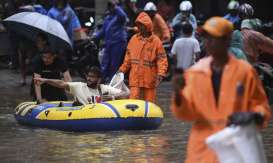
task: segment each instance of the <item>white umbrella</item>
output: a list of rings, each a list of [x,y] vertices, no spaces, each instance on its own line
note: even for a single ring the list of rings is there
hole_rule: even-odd
[[[50,45],[52,48],[59,49],[68,48],[72,48],[72,45],[70,40],[66,32],[61,24],[57,21],[45,15],[39,14],[41,13],[31,12],[23,12],[16,14],[9,17],[4,20],[4,23],[9,30],[13,31],[18,34],[26,37],[31,40],[35,41],[38,33],[43,32],[48,35]]]

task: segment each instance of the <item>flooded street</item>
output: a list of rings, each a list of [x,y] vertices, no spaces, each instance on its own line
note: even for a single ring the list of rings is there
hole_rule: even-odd
[[[29,95],[28,87],[23,88],[17,86],[15,79],[19,79],[19,74],[11,74],[9,70],[0,70],[1,79],[0,80],[0,144],[0,163],[11,162],[24,162],[28,163],[33,162],[64,162],[68,163],[73,162],[160,162],[183,162],[185,155],[188,133],[190,124],[175,120],[170,111],[169,106],[170,102],[171,86],[170,82],[166,82],[162,83],[158,91],[158,103],[163,110],[165,117],[162,125],[158,130],[144,131],[126,131],[104,132],[96,132],[80,133],[66,132],[43,129],[26,127],[18,124],[13,116],[14,108],[17,104],[26,100],[30,100]],[[263,133],[266,152],[268,158],[268,162],[273,162],[273,124],[271,120],[270,126]]]

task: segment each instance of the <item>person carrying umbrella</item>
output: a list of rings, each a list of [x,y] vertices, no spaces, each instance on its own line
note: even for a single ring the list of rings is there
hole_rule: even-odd
[[[236,123],[237,124],[248,122],[252,119],[256,120],[257,124],[262,127],[266,127],[271,117],[271,112],[266,95],[260,80],[254,68],[245,61],[237,59],[228,53],[229,46],[233,29],[232,23],[221,17],[213,17],[206,21],[202,28],[202,32],[205,37],[205,45],[209,57],[203,58],[196,64],[185,72],[184,74],[180,73],[174,76],[174,89],[171,109],[175,116],[182,120],[193,122],[193,126],[189,137],[189,141],[187,149],[186,163],[206,162],[213,163],[219,162],[215,153],[206,145],[205,140],[207,137],[223,129],[228,124]]]

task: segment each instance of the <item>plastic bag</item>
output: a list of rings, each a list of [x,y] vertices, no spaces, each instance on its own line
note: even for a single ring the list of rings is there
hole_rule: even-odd
[[[263,146],[262,137],[255,124],[253,123],[246,126],[232,126],[228,127],[217,133],[208,137],[206,140],[207,145],[215,151],[218,157],[220,163],[267,163]]]
[[[109,84],[109,86],[112,86],[113,87],[124,91],[128,93],[126,94],[130,94],[130,90],[129,89],[124,82],[124,73],[118,72],[120,73],[116,73],[112,78]]]

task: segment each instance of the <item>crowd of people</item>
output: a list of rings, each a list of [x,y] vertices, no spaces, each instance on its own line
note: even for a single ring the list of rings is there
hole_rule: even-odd
[[[256,124],[265,127],[271,116],[268,100],[262,84],[253,66],[259,61],[259,54],[264,53],[273,54],[273,40],[258,31],[261,24],[260,20],[254,17],[254,9],[249,3],[240,4],[236,0],[231,0],[227,7],[229,13],[222,17],[218,16],[208,19],[203,26],[198,27],[196,19],[192,11],[194,7],[190,1],[182,1],[179,6],[180,12],[170,21],[166,21],[158,12],[157,5],[152,2],[147,2],[143,9],[136,7],[136,0],[127,0],[123,1],[109,0],[101,28],[89,35],[90,39],[96,42],[103,40],[103,55],[100,67],[91,66],[85,71],[86,83],[72,81],[67,62],[59,58],[57,50],[51,50],[49,40],[41,33],[37,38],[36,44],[37,48],[35,58],[33,55],[30,63],[33,68],[33,97],[41,103],[46,101],[59,100],[67,100],[65,93],[69,92],[73,95],[76,103],[85,104],[124,98],[141,99],[156,103],[156,89],[162,81],[170,69],[174,71],[173,82],[174,88],[171,107],[174,114],[180,119],[193,122],[188,148],[186,162],[218,162],[215,153],[205,145],[205,138],[214,133],[224,128],[228,122],[232,123],[229,118],[236,119],[236,123],[251,118],[262,117],[263,121]],[[32,5],[31,11],[45,14],[60,22],[63,26],[72,42],[74,32],[81,28],[78,17],[66,0],[55,0],[53,6],[48,12],[39,4]],[[129,74],[129,84],[130,92],[112,87],[107,85],[116,73]],[[18,48],[23,75],[23,83],[25,83],[25,59],[31,47]],[[164,44],[172,44],[172,49],[168,50],[164,48]],[[173,58],[173,63],[169,62],[169,58]]]

